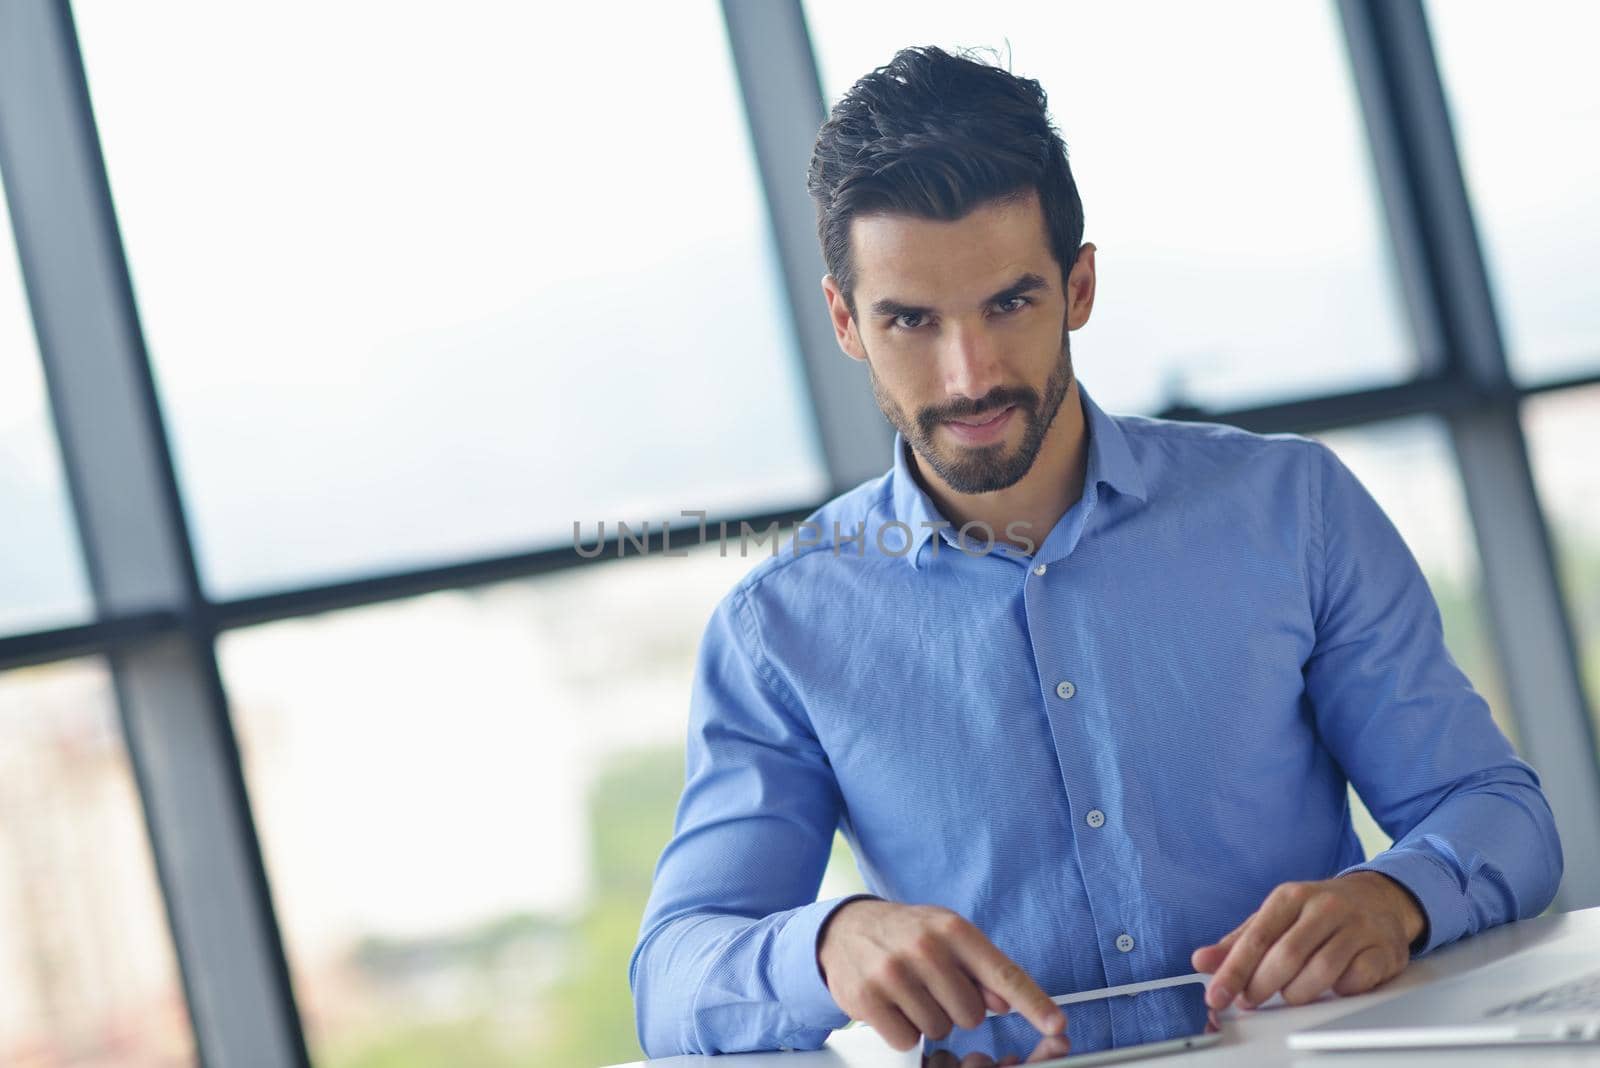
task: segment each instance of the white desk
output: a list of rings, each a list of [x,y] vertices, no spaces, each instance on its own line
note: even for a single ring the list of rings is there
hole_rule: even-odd
[[[1600,1047],[1460,1050],[1314,1053],[1290,1051],[1285,1037],[1293,1031],[1340,1016],[1428,982],[1480,967],[1534,946],[1560,942],[1600,952],[1600,907],[1577,912],[1545,916],[1503,926],[1455,943],[1411,964],[1398,978],[1370,993],[1344,998],[1333,997],[1296,1008],[1279,1003],[1251,1011],[1222,1011],[1224,1037],[1217,1045],[1200,1050],[1127,1063],[1177,1068],[1250,1068],[1291,1065],[1301,1068],[1369,1068],[1391,1065],[1420,1068],[1471,1068],[1512,1063],[1545,1066],[1600,1066]],[[653,1059],[615,1068],[806,1068],[918,1068],[918,1051],[899,1053],[887,1045],[870,1029],[856,1026],[834,1033],[822,1050],[808,1052],[695,1055]]]

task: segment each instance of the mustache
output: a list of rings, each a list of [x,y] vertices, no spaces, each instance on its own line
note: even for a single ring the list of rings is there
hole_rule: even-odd
[[[1030,413],[1036,409],[1039,403],[1038,392],[1029,387],[999,387],[977,401],[959,402],[937,408],[925,408],[918,413],[918,425],[924,436],[931,436],[940,424],[952,419],[969,419],[991,413],[995,413],[1009,406],[1014,406],[1024,413]]]

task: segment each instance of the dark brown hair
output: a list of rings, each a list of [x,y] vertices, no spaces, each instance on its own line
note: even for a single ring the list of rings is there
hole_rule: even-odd
[[[1045,93],[1037,80],[1018,77],[992,63],[977,60],[969,49],[955,55],[933,46],[902,48],[888,63],[861,77],[837,103],[818,133],[808,171],[808,189],[816,205],[822,255],[854,315],[854,280],[850,254],[850,223],[854,216],[882,212],[956,221],[984,202],[1036,191],[1042,207],[1052,251],[1065,276],[1075,262],[1083,234],[1083,208],[1067,160],[1066,147],[1047,114]]]

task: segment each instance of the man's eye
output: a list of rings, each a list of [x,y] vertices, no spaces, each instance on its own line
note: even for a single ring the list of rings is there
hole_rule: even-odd
[[[899,328],[909,330],[921,325],[923,318],[922,313],[906,313],[895,317],[893,324]],[[906,320],[916,320],[916,322],[906,322]]]
[[[1014,296],[998,303],[1002,311],[1008,313],[1017,311],[1026,306],[1032,302],[1028,298],[1021,296]]]

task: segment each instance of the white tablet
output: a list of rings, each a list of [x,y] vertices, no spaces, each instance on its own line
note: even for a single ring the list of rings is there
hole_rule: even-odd
[[[1207,976],[1199,975],[1078,993],[1055,999],[1067,1014],[1066,1049],[1062,1051],[1060,1036],[1044,1036],[1018,1014],[991,1015],[975,1029],[956,1029],[943,1040],[923,1039],[922,1068],[968,1068],[1027,1063],[1031,1068],[1077,1068],[1188,1050],[1213,1044],[1222,1038],[1221,1022],[1204,1001]]]

